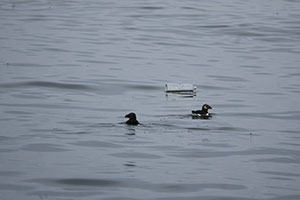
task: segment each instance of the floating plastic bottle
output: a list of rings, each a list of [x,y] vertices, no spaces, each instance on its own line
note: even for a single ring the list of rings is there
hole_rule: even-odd
[[[171,83],[167,83],[165,86],[165,92],[168,93],[176,93],[185,94],[190,93],[188,94],[193,94],[195,95],[197,87],[192,84],[181,84]]]

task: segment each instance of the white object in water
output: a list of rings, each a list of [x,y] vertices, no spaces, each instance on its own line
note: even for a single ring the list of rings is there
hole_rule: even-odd
[[[165,92],[170,93],[195,93],[197,88],[197,87],[192,84],[181,84],[171,83],[167,83],[165,86]]]

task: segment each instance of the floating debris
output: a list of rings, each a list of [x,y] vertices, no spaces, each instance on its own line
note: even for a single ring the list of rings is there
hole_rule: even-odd
[[[187,94],[191,94],[195,95],[196,93],[196,91],[197,87],[192,84],[181,84],[171,83],[167,83],[165,86],[165,91],[166,93],[170,93]]]

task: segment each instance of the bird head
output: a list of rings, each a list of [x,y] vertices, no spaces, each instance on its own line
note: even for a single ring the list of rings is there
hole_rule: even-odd
[[[213,109],[212,108],[210,105],[206,104],[205,103],[202,107],[202,111],[203,110]]]
[[[136,114],[132,112],[130,113],[126,115],[125,114],[125,118],[134,119],[136,119]]]

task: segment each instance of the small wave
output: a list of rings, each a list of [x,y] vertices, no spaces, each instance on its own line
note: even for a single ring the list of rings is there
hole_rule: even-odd
[[[8,83],[4,83],[0,84],[0,87],[5,88],[10,88],[29,87],[40,87],[55,88],[63,89],[82,90],[94,90],[94,88],[90,86],[79,84],[62,83],[45,81],[29,81],[25,82]]]
[[[59,179],[47,178],[45,179],[35,179],[27,180],[27,182],[40,183],[53,185],[60,186],[58,185],[73,186],[84,186],[102,188],[112,187],[117,188],[135,188],[157,192],[192,192],[207,189],[233,190],[241,190],[245,189],[245,186],[235,184],[221,183],[203,183],[199,184],[191,183],[186,184],[176,183],[151,183],[140,180],[134,179],[120,179],[86,178],[65,178]]]
[[[285,157],[282,157],[288,155],[292,155],[296,157],[299,155],[300,151],[296,150],[281,149],[273,148],[255,148],[257,149],[253,149],[238,151],[212,151],[192,150],[188,150],[177,153],[172,154],[172,156],[179,157],[194,157],[211,158],[222,157],[241,156],[262,155],[272,155],[281,156],[281,157],[273,158],[257,159],[253,161],[260,162],[280,162],[285,163],[285,161],[288,163],[300,163],[299,159],[293,159]]]
[[[36,143],[32,144],[28,144],[23,147],[22,146],[22,150],[25,150],[37,152],[58,152],[69,151],[66,149],[61,147],[61,145],[57,145],[46,143]]]
[[[139,153],[136,152],[132,153],[118,153],[110,154],[115,157],[125,158],[146,159],[161,159],[162,157],[163,156],[153,154],[145,153]]]
[[[31,190],[35,187],[27,186],[29,185],[24,186],[26,185],[16,184],[12,184],[6,183],[4,184],[0,184],[0,186],[1,190],[5,190],[18,191],[24,191]]]
[[[262,118],[279,119],[295,120],[299,120],[300,118],[300,111],[288,111],[284,112],[279,112],[261,113],[223,113],[222,116],[234,116],[239,117],[237,116],[243,117],[247,117]]]
[[[124,146],[122,145],[109,142],[99,141],[79,141],[75,143],[72,143],[72,144],[80,146],[92,147],[107,148],[121,148]]]
[[[166,8],[159,6],[142,6],[138,8],[141,8],[139,9],[150,10],[161,10]]]
[[[7,171],[0,171],[0,177],[11,177],[12,176],[13,177],[22,175],[26,174],[24,172],[16,171],[9,170]]]
[[[10,67],[12,66],[13,67],[35,67],[39,68],[44,67],[50,67],[50,65],[43,64],[31,63],[13,63],[7,62],[6,65]]]
[[[275,163],[290,164],[300,164],[300,160],[295,158],[283,157],[275,157],[277,158],[273,158],[257,159],[253,160],[256,162],[268,162]]]
[[[207,75],[207,77],[209,77],[213,78],[218,81],[233,82],[247,82],[249,81],[243,78],[231,76],[227,76],[213,75]]]
[[[228,28],[231,26],[227,25],[202,25],[197,27],[202,28],[210,28],[214,29],[223,28]]]
[[[259,173],[272,175],[273,176],[279,176],[294,177],[300,177],[300,174],[298,173],[285,172],[277,171],[259,171]]]
[[[159,86],[152,85],[138,84],[120,84],[120,87],[124,87],[130,89],[134,89],[146,91],[153,90],[163,90],[163,87]]]
[[[37,179],[27,180],[27,182],[33,182],[51,184],[58,184],[74,186],[98,186],[96,187],[103,186],[101,187],[115,186],[121,184],[117,181],[108,179],[99,179],[81,178],[72,178],[54,179],[51,178],[47,179]]]

